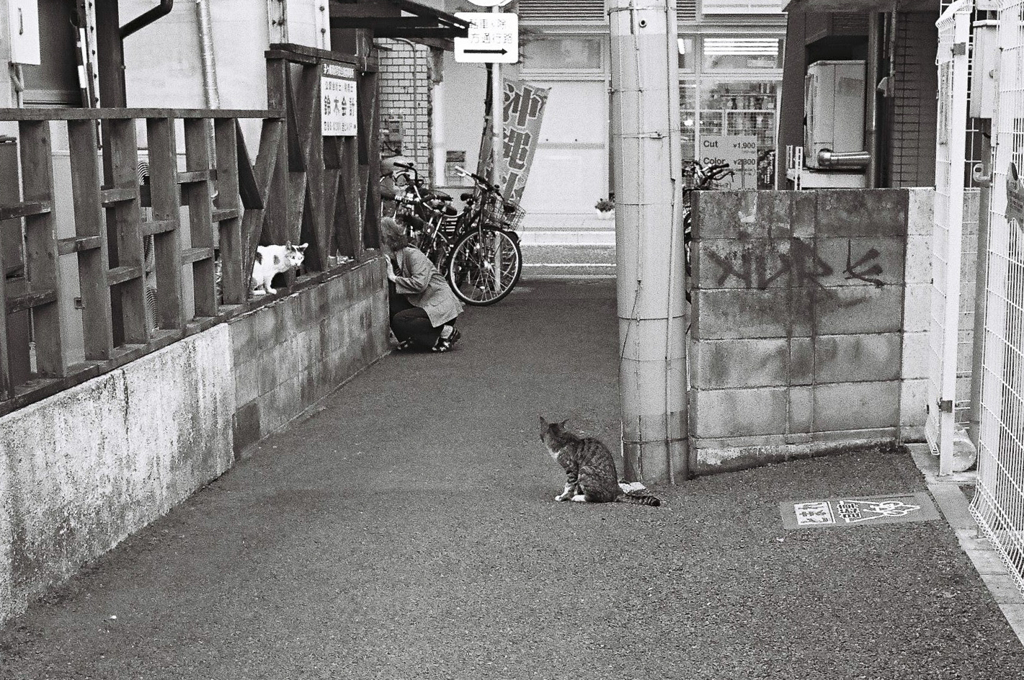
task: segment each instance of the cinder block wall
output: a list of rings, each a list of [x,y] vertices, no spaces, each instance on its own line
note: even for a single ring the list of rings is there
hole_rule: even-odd
[[[329,276],[321,283],[230,321],[236,409],[233,418],[233,444],[236,457],[242,456],[247,448],[277,430],[315,404],[347,379],[388,352],[388,301],[380,259],[358,265],[344,274]]]
[[[930,267],[931,190],[857,190],[702,192],[694,198],[694,300],[690,351],[691,373],[691,468],[698,473],[729,469],[877,440],[919,437],[924,420],[924,377]]]
[[[76,386],[0,418],[0,624],[24,610],[31,601],[74,574],[85,563],[106,552],[223,473],[254,443],[301,415],[340,384],[387,352],[387,299],[382,260],[378,258],[343,270],[322,274],[294,292],[227,323],[221,323]]]

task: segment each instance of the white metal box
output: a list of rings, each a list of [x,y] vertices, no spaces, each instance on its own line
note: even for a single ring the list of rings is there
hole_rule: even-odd
[[[10,38],[11,62],[23,64],[37,65],[41,64],[38,0],[8,0]]]
[[[842,61],[819,61],[810,65],[805,80],[805,96],[804,157],[808,168],[819,169],[818,155],[820,151],[843,152],[864,151],[865,63],[862,59]]]

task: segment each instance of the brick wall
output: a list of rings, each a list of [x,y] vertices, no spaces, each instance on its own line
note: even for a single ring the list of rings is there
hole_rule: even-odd
[[[931,190],[858,190],[701,192],[695,197],[693,311],[691,346],[691,468],[699,473],[813,453],[858,442],[920,437],[924,418],[925,381],[930,264]]]
[[[432,114],[431,54],[429,48],[421,45],[412,45],[403,41],[383,39],[378,41],[379,53],[379,93],[381,130],[401,129],[400,154],[414,161],[421,176],[428,180],[431,176],[431,136]],[[388,144],[382,141],[382,153],[386,156],[393,155],[398,148],[388,149]]]

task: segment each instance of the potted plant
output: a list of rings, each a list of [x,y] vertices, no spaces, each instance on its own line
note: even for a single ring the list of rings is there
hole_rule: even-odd
[[[608,198],[600,198],[595,205],[595,209],[598,213],[598,217],[602,219],[613,219],[615,206],[614,199],[614,195],[610,194]]]

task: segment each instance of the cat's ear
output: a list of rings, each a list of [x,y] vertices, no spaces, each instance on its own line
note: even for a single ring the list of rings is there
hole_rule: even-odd
[[[308,243],[304,243],[298,246],[294,246],[294,249],[298,251],[302,252],[308,247]]]
[[[289,249],[292,248],[292,245],[289,239],[288,241],[286,241],[285,247]]]
[[[543,416],[539,417],[541,427],[545,429],[548,425],[548,423]]]

